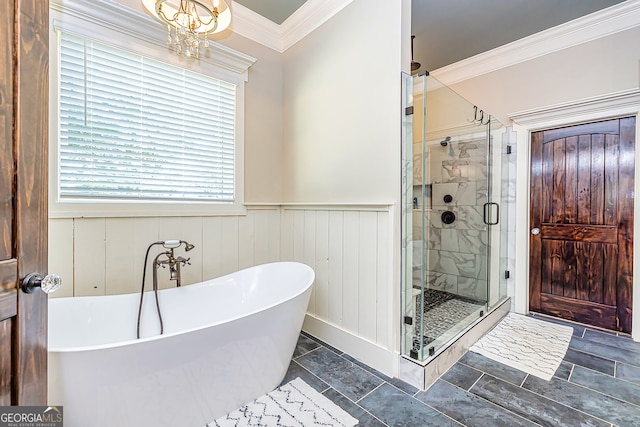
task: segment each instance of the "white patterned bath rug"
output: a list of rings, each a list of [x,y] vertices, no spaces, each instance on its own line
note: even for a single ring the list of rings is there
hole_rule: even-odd
[[[564,357],[573,333],[573,328],[539,320],[526,316],[513,313],[509,313],[498,325],[475,344],[469,350],[494,360],[536,376],[548,381],[552,378]]]
[[[359,422],[327,398],[319,393],[298,377],[288,383],[225,416],[219,418],[212,423],[208,424],[207,427],[240,427],[244,426],[259,427],[311,427],[316,426],[343,427],[353,427]]]

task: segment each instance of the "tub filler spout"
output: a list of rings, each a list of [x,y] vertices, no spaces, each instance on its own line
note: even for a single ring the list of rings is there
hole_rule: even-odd
[[[168,267],[170,275],[170,280],[175,281],[177,287],[181,287],[181,266],[190,265],[190,258],[185,258],[181,256],[176,257],[172,249],[169,251],[160,253],[155,259],[153,264],[154,272],[154,290],[157,290],[157,271],[160,267],[164,268]],[[164,261],[160,258],[164,256]]]

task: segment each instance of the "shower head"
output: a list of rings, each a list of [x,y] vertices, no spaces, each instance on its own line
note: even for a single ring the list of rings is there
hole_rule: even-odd
[[[444,147],[446,147],[450,141],[451,139],[450,135],[449,137],[448,135],[444,140],[440,141],[440,145]]]
[[[189,243],[185,241],[180,241],[185,244],[185,251],[189,251],[195,248],[195,245]]]

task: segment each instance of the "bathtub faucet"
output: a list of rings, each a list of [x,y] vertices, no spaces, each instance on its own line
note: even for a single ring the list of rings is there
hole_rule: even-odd
[[[155,258],[153,264],[153,290],[155,295],[156,303],[160,325],[160,334],[163,334],[163,324],[157,292],[158,288],[157,272],[159,267],[164,268],[168,266],[170,273],[170,280],[176,281],[177,287],[181,286],[181,266],[190,265],[190,258],[185,258],[181,256],[175,257],[174,250],[184,244],[185,246],[185,253],[195,248],[195,245],[183,240],[165,240],[151,243],[148,247],[145,255],[142,278],[142,283],[140,297],[140,301],[138,313],[137,330],[137,338],[140,338],[140,325],[143,303],[147,262],[151,248],[157,245],[162,245],[167,251],[159,253]],[[164,255],[165,259],[161,259]]]
[[[177,287],[181,286],[181,266],[190,265],[190,258],[185,258],[181,256],[176,257],[174,254],[174,249],[170,249],[169,251],[163,252],[157,255],[154,261],[154,275],[157,274],[157,269],[161,267],[164,268],[168,267],[170,274],[170,280],[175,281]],[[163,255],[166,259],[160,259]]]
[[[162,246],[168,250],[157,255],[153,263],[154,269],[154,283],[157,283],[157,269],[160,267],[164,268],[168,266],[170,274],[170,280],[175,281],[177,287],[181,286],[181,266],[190,265],[190,258],[185,258],[181,256],[176,257],[173,250],[184,244],[185,246],[185,253],[195,248],[195,246],[183,240],[165,240],[154,244],[162,244]],[[162,260],[160,258],[164,255],[166,259]]]

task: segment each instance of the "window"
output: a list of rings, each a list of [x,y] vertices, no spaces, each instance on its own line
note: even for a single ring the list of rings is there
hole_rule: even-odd
[[[58,192],[59,199],[87,199],[153,201],[187,201],[233,203],[235,199],[234,160],[236,85],[104,44],[62,32],[60,39]]]
[[[139,11],[111,2],[88,0],[51,1],[49,34],[50,46],[49,218],[101,217],[242,215],[246,212],[243,197],[244,155],[244,97],[249,68],[256,62],[255,58],[226,46],[223,42],[213,43],[199,60],[188,61],[168,49],[166,43],[166,28],[154,20],[141,17]]]

